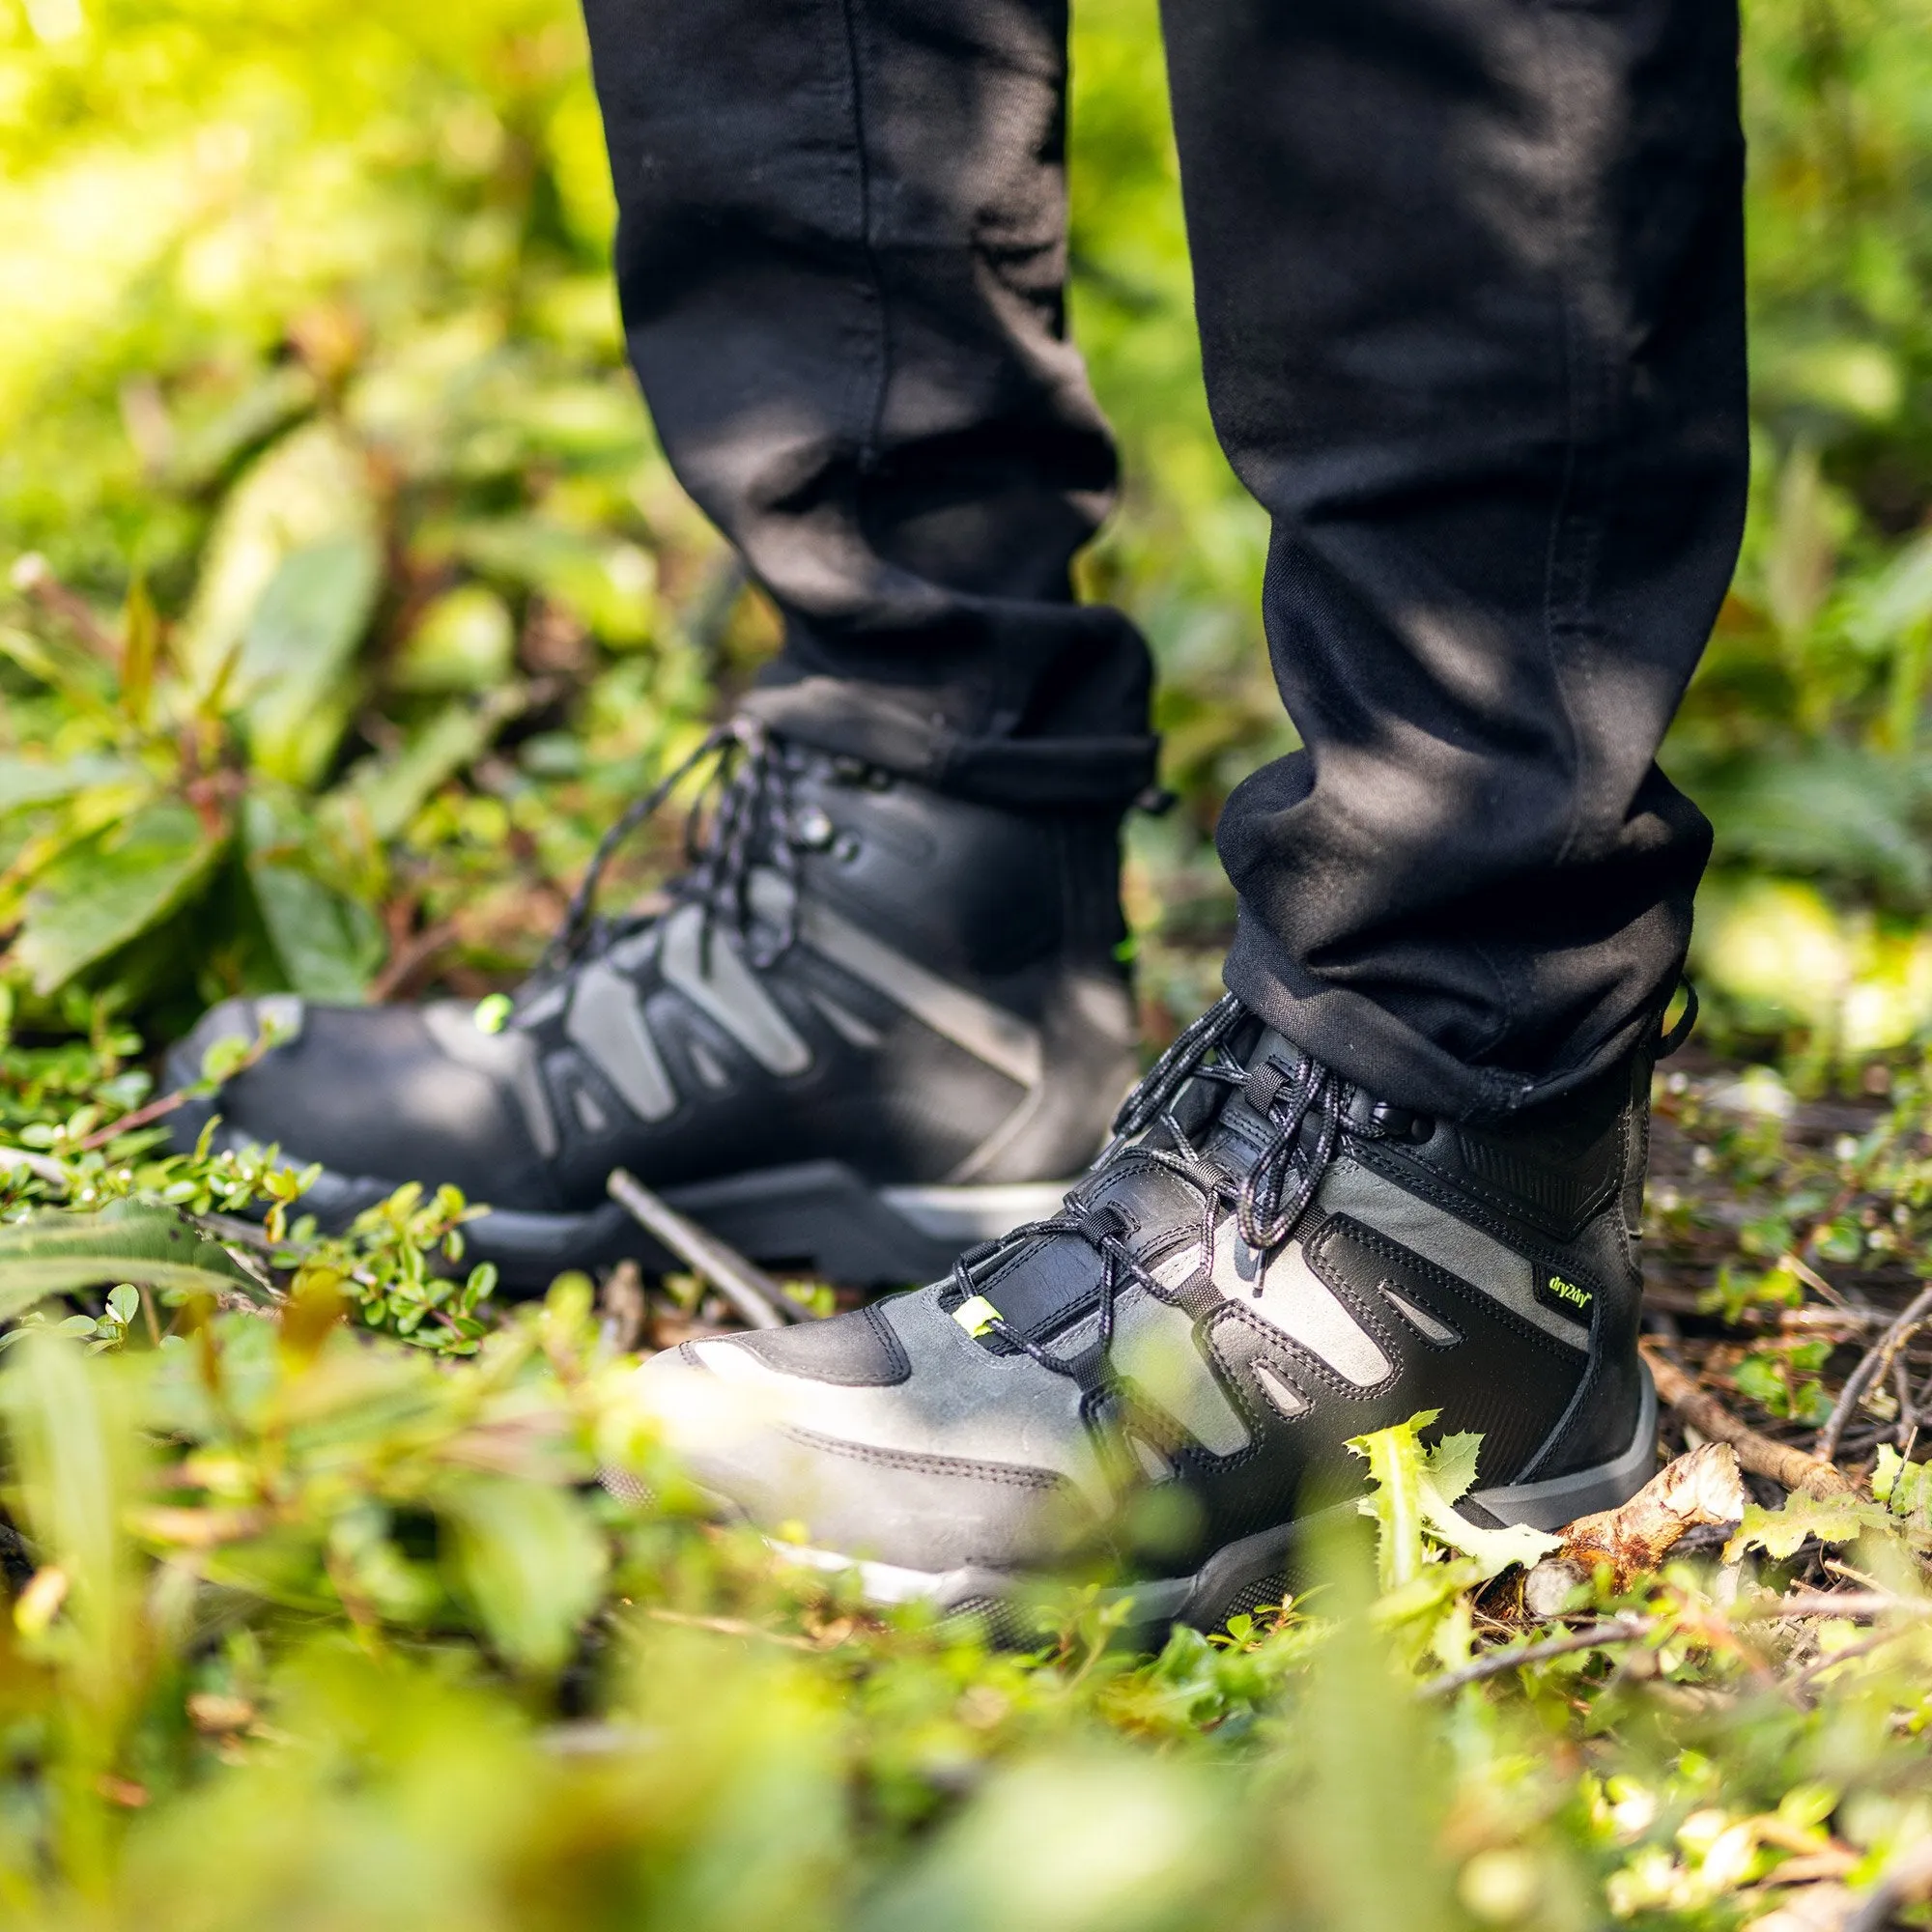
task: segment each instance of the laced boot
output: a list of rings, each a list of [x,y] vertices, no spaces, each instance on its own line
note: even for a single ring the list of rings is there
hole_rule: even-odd
[[[810,1327],[687,1344],[645,1364],[640,1386],[685,1466],[724,1511],[784,1532],[783,1548],[809,1564],[857,1567],[875,1600],[926,1599],[945,1610],[986,1609],[1037,1575],[1100,1562],[1133,1580],[1136,1617],[1207,1626],[1281,1593],[1299,1518],[1360,1490],[1350,1439],[1434,1408],[1438,1430],[1482,1435],[1471,1520],[1549,1528],[1631,1496],[1655,1469],[1656,1398],[1636,1351],[1639,1224],[1653,1049],[1640,1052],[1573,1095],[1500,1128],[1447,1124],[1382,1103],[1273,1035],[1229,997],[1179,1040],[1122,1110],[1116,1142],[1054,1214],[967,1254],[935,1285]]]
[[[493,1210],[469,1228],[470,1255],[497,1260],[513,1285],[543,1286],[559,1268],[599,1266],[628,1254],[662,1260],[605,1186],[620,1166],[749,1255],[861,1285],[919,1281],[1016,1219],[1047,1211],[1104,1141],[1109,1114],[1133,1078],[1134,1033],[1118,900],[1118,811],[1008,810],[946,796],[870,767],[812,752],[737,721],[612,828],[541,968],[512,1001],[342,1008],[282,996],[229,1001],[208,1014],[171,1061],[174,1085],[193,1080],[213,1040],[256,1037],[269,1019],[287,1038],[207,1101],[175,1115],[176,1144],[188,1146],[213,1113],[225,1142],[278,1146],[289,1164],[323,1166],[303,1207],[335,1228],[407,1180],[454,1184]],[[712,773],[687,828],[687,866],[650,912],[610,922],[594,915],[593,893],[612,849],[703,758]]]

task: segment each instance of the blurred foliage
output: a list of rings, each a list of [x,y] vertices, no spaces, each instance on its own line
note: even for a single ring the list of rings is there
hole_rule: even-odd
[[[1926,1492],[1911,1420],[1930,1366],[1906,1349],[1861,1398],[1842,1446],[1876,1463],[1869,1498],[1753,1513],[1736,1549],[1686,1557],[1618,1592],[1602,1574],[1554,1620],[1524,1610],[1510,1548],[1452,1515],[1467,1449],[1394,1430],[1364,1445],[1376,1551],[1337,1536],[1304,1600],[1135,1655],[1115,1600],[1047,1593],[1032,1650],[859,1606],[748,1536],[704,1527],[630,1406],[631,1352],[707,1320],[704,1299],[563,1280],[542,1305],[503,1309],[462,1253],[467,1203],[407,1191],[325,1241],[272,1156],[170,1152],[144,1049],[226,991],[486,993],[527,965],[598,832],[755,668],[772,622],[669,477],[625,371],[607,270],[611,200],[578,24],[563,0],[327,9],[317,0],[0,0],[0,1905],[11,1924],[171,1932],[637,1926],[1153,1932],[1169,1927],[1694,1927],[1837,1925],[1872,1886],[1928,1877]],[[1664,1091],[1696,1161],[1653,1193],[1661,1250],[1696,1274],[1705,1382],[1786,1441],[1817,1430],[1866,1331],[1828,1323],[1908,1294],[1932,1265],[1926,1090],[1906,1050],[1932,1032],[1932,0],[1751,0],[1747,66],[1758,436],[1751,524],[1735,589],[1666,756],[1719,826],[1699,950],[1720,1033],[1786,1052],[1785,1070]],[[1206,839],[1225,791],[1291,736],[1267,683],[1256,611],[1266,530],[1215,451],[1202,401],[1151,0],[1079,0],[1075,71],[1074,320],[1128,460],[1123,509],[1083,566],[1087,587],[1130,607],[1156,643],[1174,815],[1135,825],[1129,889],[1151,1029],[1192,1015],[1211,989],[1232,909]],[[1819,1149],[1792,1137],[1796,1088],[1888,1051],[1902,1070],[1892,1109]],[[1773,1616],[1767,1591],[1828,1580],[1827,1548],[1895,1605],[1880,1617]],[[1496,1647],[1574,1643],[1517,1664]]]

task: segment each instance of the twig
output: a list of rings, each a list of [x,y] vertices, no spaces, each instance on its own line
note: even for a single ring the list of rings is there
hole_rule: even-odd
[[[1876,1632],[1856,1643],[1816,1659],[1784,1682],[1783,1689],[1804,1704],[1809,1705],[1808,1685],[1818,1676],[1841,1663],[1865,1656],[1908,1634],[1914,1628],[1910,1623]]]
[[[195,1095],[189,1088],[165,1094],[137,1108],[74,1144],[74,1152],[91,1151],[107,1145],[121,1136],[151,1124],[174,1112]]]
[[[1767,1605],[1750,1607],[1740,1615],[1741,1622],[1803,1620],[1809,1617],[1857,1618],[1906,1612],[1920,1619],[1932,1615],[1932,1600],[1912,1599],[1878,1590],[1839,1592],[1818,1591],[1794,1591]]]
[[[728,1635],[756,1639],[815,1654],[837,1647],[789,1634],[771,1630],[754,1623],[739,1619],[679,1612],[647,1605],[642,1611],[644,1616],[654,1621]]]
[[[1786,1268],[1839,1309],[1848,1307],[1845,1296],[1794,1250],[1788,1250],[1779,1259],[1779,1265]],[[1837,1216],[1856,1195],[1848,1192],[1814,1227],[1814,1233],[1806,1237],[1806,1245],[1815,1237],[1816,1232]]]
[[[1894,1355],[1917,1330],[1932,1321],[1932,1286],[1927,1287],[1909,1304],[1861,1360],[1844,1384],[1839,1400],[1818,1438],[1818,1456],[1829,1461],[1834,1457],[1846,1427],[1870,1385],[1888,1370]]]
[[[1669,1628],[1662,1619],[1626,1613],[1523,1648],[1499,1647],[1457,1670],[1434,1679],[1419,1689],[1420,1696],[1436,1697],[1516,1667],[1604,1645],[1633,1641]],[[1907,1612],[1916,1621],[1932,1615],[1932,1600],[1923,1602],[1880,1591],[1851,1592],[1793,1592],[1769,1604],[1748,1606],[1738,1615],[1738,1624],[1802,1621],[1819,1617],[1855,1618]],[[1839,1651],[1818,1669],[1877,1647],[1875,1642]],[[1901,1631],[1880,1633],[1880,1640],[1888,1641]],[[1790,1682],[1801,1685],[1811,1672],[1807,1670]]]
[[[1706,1305],[1706,1298],[1700,1293],[1662,1284],[1646,1285],[1643,1297],[1644,1312],[1721,1320],[1728,1329],[1775,1329],[1780,1332],[1836,1331],[1883,1328],[1892,1318],[1889,1311],[1849,1305],[1825,1307],[1809,1305],[1775,1308],[1747,1304],[1730,1318]]]
[[[1628,1614],[1598,1623],[1560,1637],[1548,1639],[1520,1649],[1498,1649],[1456,1670],[1433,1679],[1418,1689],[1418,1696],[1438,1697],[1508,1670],[1603,1645],[1634,1641],[1650,1634],[1658,1627],[1650,1619]]]
[[[204,1096],[215,1084],[206,1079],[147,1102],[77,1142],[72,1151],[81,1152],[94,1151],[124,1135],[165,1118],[193,1098]],[[285,1042],[285,1036],[265,1025],[244,1052],[221,1077],[222,1085],[256,1065],[272,1048]]]
[[[1758,1433],[1738,1419],[1662,1350],[1640,1344],[1660,1395],[1676,1413],[1709,1438],[1730,1443],[1744,1468],[1777,1482],[1787,1489],[1820,1496],[1854,1493],[1854,1485],[1830,1463]]]
[[[392,950],[388,959],[368,984],[368,999],[373,1004],[386,1003],[417,970],[448,946],[458,935],[454,920],[443,920],[433,923]]]
[[[784,1294],[777,1282],[714,1235],[671,1208],[621,1167],[609,1176],[607,1191],[651,1234],[716,1289],[749,1326],[768,1330],[806,1319],[805,1311]]]

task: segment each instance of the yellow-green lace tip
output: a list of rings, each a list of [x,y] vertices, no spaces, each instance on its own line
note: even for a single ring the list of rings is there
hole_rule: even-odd
[[[509,995],[501,992],[486,996],[474,1009],[472,1018],[475,1029],[487,1035],[495,1035],[503,1031],[513,1013],[514,1003]]]
[[[984,1296],[974,1295],[963,1301],[952,1313],[952,1318],[969,1335],[977,1338],[986,1333],[1001,1318],[998,1309]]]

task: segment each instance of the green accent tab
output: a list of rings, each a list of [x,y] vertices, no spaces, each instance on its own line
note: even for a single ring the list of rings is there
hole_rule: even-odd
[[[477,1030],[487,1035],[496,1035],[503,1031],[514,1011],[514,1002],[508,994],[499,992],[486,996],[474,1009],[472,1019]]]
[[[952,1319],[970,1335],[976,1338],[982,1336],[1002,1319],[996,1307],[985,1296],[974,1295],[962,1302],[952,1313]]]

